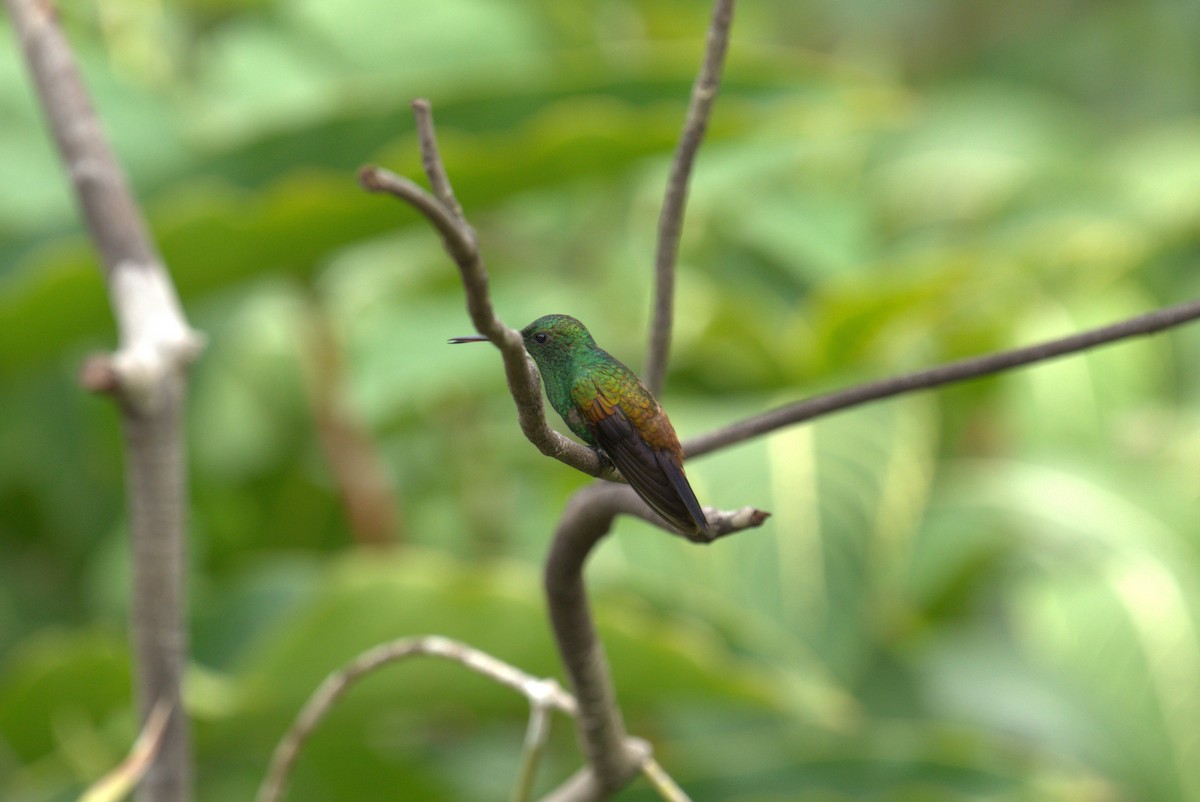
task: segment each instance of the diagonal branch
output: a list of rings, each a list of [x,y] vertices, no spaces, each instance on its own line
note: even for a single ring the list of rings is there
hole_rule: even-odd
[[[550,709],[544,698],[530,696],[530,712],[522,757],[519,768],[517,781],[511,796],[512,802],[528,802],[532,797],[537,768],[544,753],[550,725]]]
[[[1200,300],[1194,300],[1065,337],[1024,347],[957,361],[911,373],[851,387],[784,406],[746,419],[689,440],[683,445],[689,457],[700,456],[778,429],[873,401],[988,375],[1139,336],[1144,336],[1200,319]]]
[[[678,251],[690,179],[695,158],[704,137],[712,107],[718,91],[732,22],[734,0],[716,0],[708,33],[704,60],[693,86],[686,118],[669,175],[659,221],[657,250],[655,260],[655,294],[647,362],[642,378],[653,395],[660,395],[664,384],[673,323],[674,286]]]
[[[155,705],[142,730],[139,734],[129,754],[120,764],[89,787],[79,798],[79,802],[117,802],[127,797],[129,793],[145,775],[160,747],[172,711],[165,701],[160,700]]]
[[[187,323],[170,278],[90,100],[74,58],[49,0],[4,0],[38,95],[92,241],[100,255],[118,330],[119,346],[114,354],[94,357],[85,365],[80,379],[89,389],[110,392],[118,398],[122,415],[132,566],[131,624],[133,633],[137,695],[144,728],[158,700],[171,711],[160,743],[141,784],[138,797],[157,802],[185,802],[192,796],[191,753],[187,725],[181,702],[181,687],[186,654],[186,482],[183,409],[186,390],[185,368],[201,351],[203,340]]]

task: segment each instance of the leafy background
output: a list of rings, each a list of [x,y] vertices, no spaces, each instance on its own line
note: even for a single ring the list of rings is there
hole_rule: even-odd
[[[642,361],[657,203],[707,22],[707,4],[671,1],[267,0],[101,1],[62,8],[98,106],[135,182],[193,321],[210,338],[190,398],[192,520],[190,704],[201,800],[250,799],[275,742],[318,680],[361,649],[395,636],[433,632],[464,639],[536,674],[559,674],[539,594],[539,561],[564,499],[586,479],[538,455],[520,437],[493,350],[443,348],[446,337],[469,332],[456,277],[432,233],[405,207],[358,191],[352,170],[370,160],[418,176],[408,99],[432,98],[452,179],[484,245],[500,314],[517,326],[547,311],[571,311],[636,368]],[[1200,380],[1200,333],[1186,329],[1020,372],[861,408],[690,464],[700,498],[725,507],[751,503],[775,511],[765,529],[698,549],[624,519],[588,569],[621,700],[632,730],[652,739],[662,762],[698,800],[1192,800],[1200,798]],[[725,86],[695,180],[682,250],[678,327],[665,403],[684,436],[801,396],[961,356],[1022,344],[1197,296],[1200,281],[1200,5],[1179,0],[838,2],[761,1],[739,8]],[[70,799],[121,757],[132,738],[126,597],[127,563],[119,435],[111,403],[82,394],[73,376],[84,355],[114,343],[105,294],[7,29],[0,38],[0,798],[17,802]],[[503,799],[515,774],[525,703],[449,664],[395,667],[353,691],[301,758],[290,799]],[[542,778],[547,788],[579,762],[570,724],[560,720]],[[339,444],[364,461],[347,486]]]

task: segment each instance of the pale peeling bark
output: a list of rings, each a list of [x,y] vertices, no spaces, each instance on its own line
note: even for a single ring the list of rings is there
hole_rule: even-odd
[[[118,330],[118,347],[114,354],[94,357],[85,365],[80,378],[87,388],[115,395],[122,414],[133,584],[131,604],[136,691],[143,724],[161,701],[171,711],[157,751],[139,787],[138,797],[147,802],[186,802],[192,798],[192,768],[187,722],[182,706],[181,682],[187,657],[186,610],[186,478],[183,416],[187,366],[200,352],[203,341],[185,320],[174,287],[91,103],[67,41],[57,23],[55,10],[47,0],[5,0],[42,106],[91,238],[101,259]]]

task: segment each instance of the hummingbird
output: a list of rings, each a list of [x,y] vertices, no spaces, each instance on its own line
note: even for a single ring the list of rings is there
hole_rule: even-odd
[[[632,370],[597,345],[583,323],[568,315],[554,314],[540,317],[521,330],[525,348],[539,368],[546,395],[567,426],[588,445],[604,453],[632,488],[663,520],[686,535],[710,535],[708,522],[683,470],[683,450],[672,425],[661,406]],[[486,336],[469,336],[450,339],[451,343],[488,341]]]

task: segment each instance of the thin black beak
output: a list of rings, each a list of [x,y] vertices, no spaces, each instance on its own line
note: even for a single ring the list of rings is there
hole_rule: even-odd
[[[456,344],[478,342],[489,342],[489,337],[482,335],[473,335],[469,336],[454,337],[449,339],[447,343]]]

